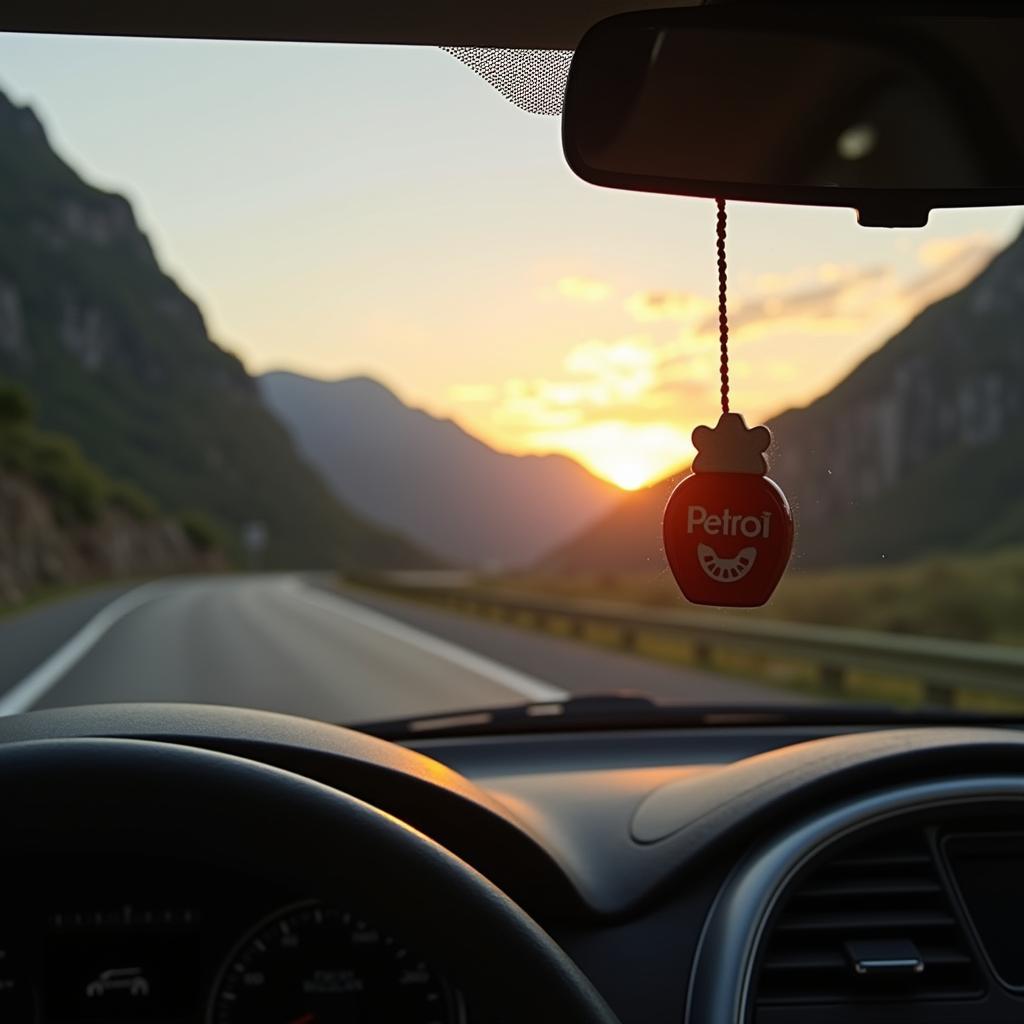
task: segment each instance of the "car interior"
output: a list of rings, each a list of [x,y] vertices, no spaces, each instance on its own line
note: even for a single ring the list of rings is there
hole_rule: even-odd
[[[0,854],[6,877],[0,915],[0,1022],[400,1024],[750,1024],[1004,1024],[1024,1018],[1024,739],[1017,720],[978,711],[865,708],[816,702],[791,708],[677,706],[658,712],[626,694],[604,702],[539,701],[503,714],[429,717],[356,729],[258,709],[183,703],[105,703],[31,710],[0,716]],[[984,35],[981,5],[892,4],[893,25],[860,5],[724,4],[659,9],[613,0],[265,5],[12,2],[0,9],[4,32],[412,45],[576,53],[565,96],[562,133],[568,167],[595,186],[727,200],[852,207],[866,231],[925,223],[931,209],[1024,204],[1024,121],[1016,107],[1023,18],[990,12],[997,31]],[[875,159],[852,163],[835,156],[834,141],[850,121],[850,99],[908,129]],[[720,100],[691,112],[706,148],[680,144],[693,134],[667,131],[694,92]],[[522,89],[542,96],[557,88],[530,62],[518,66]],[[822,42],[824,57],[804,60],[798,48]],[[731,115],[757,126],[741,137]],[[765,47],[762,32],[792,33]]]

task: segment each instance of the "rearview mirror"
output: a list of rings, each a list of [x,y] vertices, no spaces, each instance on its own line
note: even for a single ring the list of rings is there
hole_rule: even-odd
[[[894,14],[861,4],[856,11],[828,5],[795,11],[755,9],[742,5],[633,13],[602,21],[585,35],[572,61],[563,110],[563,146],[570,168],[590,183],[618,188],[695,196],[855,208],[863,225],[923,226],[932,208],[1024,204],[1024,17],[1011,14]]]

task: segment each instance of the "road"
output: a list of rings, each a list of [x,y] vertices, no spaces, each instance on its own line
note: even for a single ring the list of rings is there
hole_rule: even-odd
[[[355,722],[562,698],[566,695],[629,689],[664,698],[714,704],[786,701],[785,692],[644,659],[396,599],[359,592],[333,593],[298,576],[281,574],[178,578],[131,587],[111,587],[0,620],[0,713],[9,714],[35,708],[118,701],[178,701],[238,705],[339,722]]]

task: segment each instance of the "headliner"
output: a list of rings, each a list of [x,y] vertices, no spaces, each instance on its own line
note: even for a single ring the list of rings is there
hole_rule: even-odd
[[[271,4],[218,3],[214,0],[102,0],[90,3],[80,0],[6,0],[0,6],[0,30],[79,34],[380,43],[525,48],[573,49],[586,29],[606,16],[631,10],[699,5],[701,0],[514,0],[500,5],[492,0],[365,0],[361,3],[319,3],[302,0]]]

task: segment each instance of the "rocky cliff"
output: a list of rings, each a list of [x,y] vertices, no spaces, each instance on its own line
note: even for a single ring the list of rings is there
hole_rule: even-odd
[[[930,306],[831,391],[806,408],[783,413],[771,423],[776,441],[771,472],[791,497],[798,517],[798,553],[809,564],[903,559],[936,550],[986,547],[1024,540],[1024,240],[1019,238],[964,289]]]
[[[95,522],[70,525],[60,522],[48,497],[31,482],[7,472],[0,472],[0,606],[21,602],[40,587],[189,571],[208,571],[224,568],[223,556],[216,550],[203,550],[192,542],[181,524],[166,519],[138,520],[114,507],[106,510]]]

